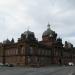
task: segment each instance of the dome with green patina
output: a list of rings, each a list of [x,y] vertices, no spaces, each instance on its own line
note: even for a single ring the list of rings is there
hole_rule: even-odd
[[[53,37],[58,35],[54,32],[56,31],[51,30],[50,25],[50,24],[47,25],[48,27],[46,31],[45,30],[42,36],[48,36]]]

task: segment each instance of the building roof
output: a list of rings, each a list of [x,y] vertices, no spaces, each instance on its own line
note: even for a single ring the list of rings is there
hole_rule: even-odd
[[[34,36],[34,32],[32,32],[28,30],[26,31],[21,35],[25,35],[26,37],[27,39],[29,35],[30,35]]]
[[[28,30],[23,33],[25,35],[29,34],[33,34],[34,36],[34,32],[32,32]]]
[[[55,31],[51,30],[50,25],[49,23],[47,26],[48,27],[46,31],[44,31],[42,36],[47,36],[54,37],[52,36],[56,35]]]

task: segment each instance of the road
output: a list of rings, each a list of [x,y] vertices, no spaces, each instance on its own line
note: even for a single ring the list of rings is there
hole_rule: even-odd
[[[61,67],[49,67],[35,68],[31,68],[17,67],[0,67],[0,75],[75,75],[75,66],[66,66],[68,67],[63,66]]]

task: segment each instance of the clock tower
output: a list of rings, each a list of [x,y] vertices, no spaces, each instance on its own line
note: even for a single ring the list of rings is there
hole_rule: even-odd
[[[55,42],[56,44],[57,33],[54,32],[56,31],[51,30],[50,25],[49,23],[47,26],[47,30],[43,32],[42,39],[42,41],[45,45],[50,46],[54,46]]]

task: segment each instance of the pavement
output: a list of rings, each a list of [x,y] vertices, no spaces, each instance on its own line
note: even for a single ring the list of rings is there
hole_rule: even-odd
[[[23,67],[0,67],[0,75],[75,75],[75,66],[65,66],[67,67],[63,66],[52,66],[54,67],[50,66],[52,67],[45,67],[37,68]]]

